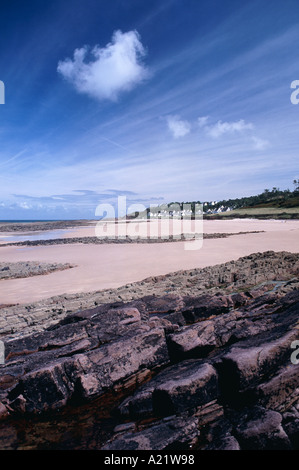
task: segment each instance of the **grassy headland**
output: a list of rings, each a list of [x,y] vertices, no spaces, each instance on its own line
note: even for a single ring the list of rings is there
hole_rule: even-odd
[[[210,218],[224,218],[248,217],[261,218],[294,219],[299,219],[299,191],[297,187],[294,191],[286,190],[282,191],[277,188],[273,188],[271,191],[266,189],[264,192],[255,196],[247,197],[231,200],[225,200],[214,203],[206,203],[204,206],[205,217]]]
[[[299,180],[294,180],[295,189],[293,191],[289,190],[281,190],[275,187],[271,190],[265,189],[261,194],[245,197],[217,201],[203,202],[199,201],[185,202],[171,202],[168,206],[169,213],[173,212],[171,208],[175,207],[180,210],[176,210],[178,217],[180,211],[182,216],[184,211],[189,210],[193,217],[201,203],[203,207],[203,217],[207,219],[234,218],[248,218],[279,219],[299,219]],[[167,205],[164,204],[154,209],[155,214],[160,213],[167,212]],[[146,214],[150,215],[150,209],[148,209]]]

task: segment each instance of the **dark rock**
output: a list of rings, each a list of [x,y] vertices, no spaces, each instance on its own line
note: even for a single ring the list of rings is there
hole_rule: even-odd
[[[292,403],[297,401],[299,396],[299,375],[298,366],[291,364],[287,367],[281,368],[269,381],[265,381],[257,387],[257,395],[259,403],[263,404],[265,407],[280,411],[284,409],[288,409]]]
[[[215,315],[220,315],[228,312],[233,305],[233,304],[229,296],[225,296],[220,294],[214,296],[204,295],[197,298],[191,298],[185,297],[184,300],[186,307],[181,311],[187,323],[193,323],[201,319],[205,319]]]
[[[119,410],[122,415],[135,418],[149,415],[153,413],[157,416],[165,416],[183,412],[187,410],[194,410],[201,405],[210,402],[218,397],[218,380],[216,370],[209,364],[196,361],[187,361],[168,368],[156,376],[149,382],[138,390],[135,394],[120,405]]]
[[[200,358],[204,357],[217,346],[217,339],[215,333],[215,326],[213,321],[209,320],[210,321],[204,321],[199,323],[182,329],[170,335],[169,334],[168,342],[170,357],[174,362],[190,358]]]
[[[217,369],[219,373],[223,396],[230,402],[234,401],[238,392],[245,392],[260,385],[263,381],[267,381],[275,371],[283,364],[290,361],[290,346],[293,340],[299,336],[296,330],[290,330],[280,337],[276,335],[270,336],[263,336],[255,340],[244,342],[238,346],[232,347],[230,351],[222,356],[217,365]]]
[[[234,308],[238,308],[239,307],[247,304],[251,300],[252,296],[250,293],[246,292],[241,292],[243,293],[236,293],[231,295],[231,298]]]
[[[200,433],[197,427],[196,419],[192,418],[186,418],[179,416],[181,417],[172,417],[161,421],[145,429],[135,433],[131,432],[119,435],[113,440],[102,447],[102,450],[155,450],[190,450],[190,448],[196,444],[196,441]]]
[[[294,407],[287,412],[283,413],[283,422],[282,422],[284,430],[285,430],[291,442],[294,449],[299,450],[299,410]],[[297,389],[297,397],[299,393]]]
[[[133,376],[146,367],[150,369],[163,365],[168,362],[168,355],[164,329],[153,324],[145,325],[138,330],[133,329],[125,337],[109,343],[90,348],[90,342],[83,343],[79,342],[80,347],[84,352],[69,350],[62,352],[67,347],[54,349],[46,353],[38,353],[26,354],[25,359],[18,357],[19,367],[7,364],[5,368],[8,377],[13,373],[15,386],[8,388],[8,397],[12,408],[20,411],[16,400],[20,394],[25,401],[22,406],[27,412],[38,412],[61,408],[76,394],[76,398],[87,399],[93,398],[102,394],[108,389]],[[49,355],[45,365],[45,354]],[[79,327],[73,324],[68,327]],[[15,377],[19,372],[19,378]]]
[[[0,402],[0,421],[5,419],[9,416],[9,412],[5,405],[4,404]]]
[[[5,364],[0,365],[0,446],[22,448],[24,420],[30,417],[35,448],[48,440],[46,434],[39,440],[38,436],[59,422],[72,438],[80,431],[84,437],[78,441],[74,438],[77,448],[129,449],[207,449],[230,450],[257,449],[298,449],[299,397],[298,366],[291,362],[291,344],[299,339],[298,324],[299,292],[299,256],[294,254],[268,252],[248,256],[236,261],[213,267],[151,278],[116,290],[114,297],[110,291],[105,302],[93,295],[90,300],[77,295],[50,299],[46,308],[39,303],[20,308],[19,316],[21,327],[13,332],[4,316],[19,309],[1,309],[0,325],[4,325],[0,338],[5,342]],[[35,311],[52,317],[40,326]],[[94,407],[101,409],[100,417],[91,419]],[[50,423],[48,429],[44,425],[46,415]],[[138,295],[145,289],[149,291],[148,295]],[[175,289],[176,281],[180,287]]]
[[[291,444],[287,435],[282,426],[282,416],[278,413],[274,411],[264,409],[260,407],[256,407],[239,417],[239,424],[237,425],[235,430],[237,439],[244,450],[286,450],[291,449]]]
[[[235,437],[233,436],[225,436],[222,440],[222,441],[217,450],[226,450],[230,451],[241,450],[239,443]]]
[[[202,431],[201,436],[199,443],[201,449],[206,450],[240,450],[239,444],[235,437],[232,435],[233,429],[232,423],[224,416],[223,412],[219,417],[209,422],[209,426],[205,426]]]

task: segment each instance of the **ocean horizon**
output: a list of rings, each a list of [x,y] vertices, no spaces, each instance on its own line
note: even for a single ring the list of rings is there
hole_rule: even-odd
[[[21,219],[15,219],[7,220],[9,219],[1,220],[0,218],[0,223],[26,223],[45,222],[59,222],[64,221],[83,220],[91,220],[89,219],[27,219],[29,220]]]

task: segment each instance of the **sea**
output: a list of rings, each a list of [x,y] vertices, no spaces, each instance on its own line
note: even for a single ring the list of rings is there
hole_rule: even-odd
[[[56,222],[64,220],[67,220],[65,219],[51,219],[47,220],[43,219],[32,219],[34,220],[29,219],[27,220],[0,220],[0,223],[28,223],[45,222]]]

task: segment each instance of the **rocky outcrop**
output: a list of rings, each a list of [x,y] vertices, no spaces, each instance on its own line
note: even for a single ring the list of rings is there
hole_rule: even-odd
[[[210,301],[217,293],[221,295],[228,294],[233,296],[236,307],[248,301],[248,289],[253,297],[264,292],[270,291],[286,280],[292,284],[296,283],[299,271],[299,254],[284,252],[272,252],[256,253],[242,258],[218,265],[184,271],[179,271],[165,275],[155,276],[114,289],[108,289],[95,292],[72,294],[56,296],[35,303],[1,308],[0,325],[0,336],[4,335],[9,339],[30,334],[47,329],[65,317],[79,310],[85,310],[100,305],[116,302],[128,302],[139,299],[144,298],[152,311],[163,311],[172,314],[173,321],[179,324],[185,324],[188,320],[187,316],[197,314],[191,311],[193,307],[185,309],[185,319],[180,311],[183,305],[179,299],[183,297],[198,298],[208,294],[206,300]],[[203,301],[200,308],[204,309]],[[258,285],[258,289],[253,287]]]
[[[31,435],[21,432],[23,419],[31,423],[35,448],[81,448],[111,450],[136,450],[191,449],[196,450],[299,449],[299,375],[293,347],[299,339],[299,281],[295,274],[298,267],[296,256],[284,254],[287,264],[277,263],[276,280],[271,273],[271,280],[249,289],[242,290],[238,282],[244,275],[241,271],[242,261],[246,272],[248,265],[248,257],[235,263],[230,273],[227,264],[217,268],[215,276],[218,280],[217,289],[197,291],[197,296],[183,295],[183,291],[166,295],[149,295],[126,301],[109,302],[70,313],[41,331],[25,335],[5,335],[1,337],[5,344],[5,363],[0,368],[0,448],[25,448]],[[263,256],[256,255],[249,259],[255,263],[254,279],[265,279],[270,273],[263,273],[262,265],[269,266]],[[67,426],[67,430],[54,436],[49,431],[53,422],[60,427]],[[190,281],[196,275],[189,272]]]
[[[25,222],[0,222],[0,233],[15,232],[26,232],[24,233],[32,232],[36,232],[52,230],[58,230],[72,228],[76,228],[82,226],[93,226],[98,222],[90,220],[86,220],[71,220],[49,221]]]
[[[50,245],[73,244],[116,244],[139,243],[160,243],[184,241],[203,238],[205,239],[226,238],[231,236],[240,235],[251,233],[260,233],[263,231],[252,231],[248,232],[226,233],[195,234],[185,234],[183,233],[179,236],[174,236],[170,235],[164,238],[162,237],[143,237],[139,236],[133,237],[129,236],[121,237],[107,237],[109,236],[101,237],[94,236],[84,237],[53,238],[36,240],[14,241],[0,244],[0,248],[6,246],[46,246]]]
[[[8,263],[0,262],[0,280],[31,277],[32,276],[48,274],[55,271],[60,270],[69,269],[73,267],[71,264],[65,263],[41,263],[34,261],[30,261],[26,262],[20,262]]]
[[[138,431],[135,430],[119,434],[113,441],[108,443],[102,447],[102,450],[147,450],[151,449],[158,450],[165,450],[190,449],[197,439],[199,433],[198,430],[197,421],[195,417],[181,416],[178,417],[173,416],[164,419],[157,423]]]

